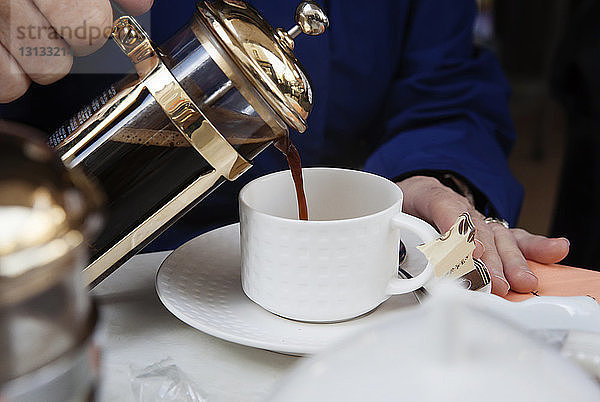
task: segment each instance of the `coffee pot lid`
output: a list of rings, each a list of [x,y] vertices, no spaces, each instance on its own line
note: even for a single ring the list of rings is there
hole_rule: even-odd
[[[295,13],[296,25],[288,31],[279,28],[275,29],[251,6],[239,0],[217,0],[198,3],[198,9],[201,17],[219,40],[247,79],[251,82],[270,105],[289,126],[300,132],[306,131],[306,120],[313,106],[313,96],[310,81],[302,66],[293,53],[294,43],[293,39],[301,32],[310,35],[320,35],[329,25],[328,18],[320,7],[312,2],[301,2]]]
[[[101,222],[98,212],[102,198],[92,183],[76,170],[67,170],[58,157],[42,142],[30,134],[31,130],[20,125],[2,122],[0,128],[0,305],[17,301],[25,295],[39,292],[61,278],[63,272],[73,267],[73,253],[93,233],[97,231]],[[21,131],[21,135],[14,134]]]

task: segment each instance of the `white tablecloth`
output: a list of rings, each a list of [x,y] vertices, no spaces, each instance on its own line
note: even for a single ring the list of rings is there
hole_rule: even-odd
[[[300,358],[293,357],[239,345],[218,339],[189,327],[170,314],[163,306],[156,295],[154,283],[156,271],[169,252],[136,255],[94,289],[92,293],[99,306],[101,317],[100,341],[102,349],[102,376],[99,394],[99,401],[134,401],[130,378],[131,366],[140,369],[169,357],[198,386],[209,401],[262,401]]]

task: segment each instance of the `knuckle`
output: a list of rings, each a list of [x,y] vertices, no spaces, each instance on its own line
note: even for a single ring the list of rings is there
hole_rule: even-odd
[[[64,21],[63,25],[73,26],[77,26],[85,24],[87,26],[102,26],[109,22],[112,17],[112,10],[108,1],[88,1],[90,0],[81,2],[87,4],[79,6],[75,10],[69,9],[54,8],[49,12],[60,13],[60,15],[53,15],[55,21]],[[64,6],[68,8],[68,1]]]
[[[152,8],[154,1],[155,0],[145,0],[143,9],[144,11],[148,11]]]
[[[16,80],[11,80],[7,86],[3,87],[0,91],[0,103],[8,103],[13,101],[19,98],[26,93],[30,85],[29,81],[25,79],[18,79]]]
[[[450,189],[444,186],[438,182],[438,184],[430,188],[429,191],[431,201],[436,205],[447,205],[450,203],[460,207],[461,201],[459,197]]]
[[[490,226],[492,231],[494,234],[495,235],[505,235],[509,233],[509,231],[503,226],[499,224],[491,224]]]
[[[471,204],[467,199],[462,196],[457,194],[458,196],[457,201],[462,209],[469,212],[472,216],[473,212],[473,208]]]
[[[484,244],[486,248],[486,250],[490,249],[490,247],[493,243],[494,235],[487,227],[484,226],[482,227],[477,228],[477,235]]]
[[[503,268],[500,262],[493,258],[491,262],[489,258],[488,259],[482,258],[485,264],[489,271],[492,275],[497,276],[503,275]]]
[[[422,191],[429,191],[436,188],[436,186],[439,186],[440,184],[438,180],[432,177],[426,176],[411,176],[401,181],[402,185],[401,187],[408,187]]]
[[[111,20],[112,16],[112,10],[110,6],[110,2],[104,1],[99,4],[95,7],[89,7],[87,13],[85,16],[89,24],[99,26],[103,26]]]
[[[135,4],[135,9],[132,10],[132,12],[138,15],[146,12],[151,9],[151,8],[153,4],[154,0],[138,0],[136,6]]]
[[[524,257],[520,251],[515,249],[510,249],[508,250],[503,250],[502,252],[502,256],[505,260],[510,262],[515,263],[521,264],[525,262],[525,258]]]
[[[521,228],[515,228],[511,229],[512,233],[516,235],[522,236],[529,235],[529,232]]]
[[[437,186],[435,187],[430,187],[429,192],[431,197],[430,198],[437,203],[442,203],[446,200],[445,195],[446,197],[446,192],[444,188]]]
[[[500,259],[496,251],[495,247],[490,247],[485,249],[485,251],[482,257],[482,260],[484,260],[485,264],[489,266],[497,266],[501,265]]]
[[[447,200],[444,194],[444,190],[440,188],[435,187],[428,190],[428,196],[426,199],[426,210],[430,211],[434,214],[436,214],[443,210],[447,204]]]
[[[42,67],[36,67],[36,70],[44,72],[42,73],[31,73],[29,74],[32,80],[37,83],[43,85],[51,84],[65,77],[69,72],[72,66],[73,60],[72,56],[67,55],[67,56],[52,58],[52,61],[47,63]]]
[[[90,40],[101,41],[105,39],[103,35],[97,37],[97,33],[99,32],[103,33],[108,27],[112,26],[112,10],[110,7],[108,2],[104,2],[104,7],[94,7],[89,9],[88,15],[85,16],[84,19],[88,26],[90,31],[88,34]],[[93,32],[91,32],[92,28],[95,29],[95,35],[92,35]]]
[[[422,176],[415,176],[405,180],[405,184],[411,188],[418,189],[418,193],[426,195],[420,199],[421,205],[418,210],[424,211],[428,211],[428,215],[441,218],[451,212],[457,214],[452,218],[456,219],[461,212],[467,212],[472,213],[473,209],[468,200],[450,188],[443,184],[436,177]]]
[[[430,188],[434,188],[439,187],[441,183],[435,177],[427,176],[418,176],[418,177],[422,184],[429,187]]]
[[[73,47],[74,51],[79,55],[85,55],[91,53],[102,45],[108,38],[107,34],[112,24],[112,10],[108,1],[90,3],[87,7],[78,7],[74,16],[71,11],[66,15],[54,15],[53,21],[62,21],[59,23],[55,22],[54,27],[60,36]],[[58,10],[52,10],[52,14],[58,12]]]

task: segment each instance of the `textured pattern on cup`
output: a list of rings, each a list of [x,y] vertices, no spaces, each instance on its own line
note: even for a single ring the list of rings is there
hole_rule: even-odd
[[[391,218],[401,211],[402,192],[395,184],[381,177],[362,172],[338,169],[316,168],[304,170],[305,183],[311,219],[321,219],[305,222],[296,220],[295,194],[289,171],[280,172],[260,178],[246,186],[240,194],[240,217],[242,264],[242,284],[244,291],[249,298],[269,311],[288,318],[305,321],[325,322],[349,319],[370,311],[389,297],[385,292],[387,284],[396,275],[399,249],[399,233],[390,226]]]

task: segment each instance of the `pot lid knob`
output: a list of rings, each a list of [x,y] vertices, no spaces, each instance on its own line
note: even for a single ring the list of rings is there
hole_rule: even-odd
[[[287,33],[291,38],[294,38],[300,34],[300,32],[313,36],[322,34],[329,27],[329,19],[321,7],[317,4],[311,1],[303,1],[298,6],[295,13],[295,17],[296,25],[290,29]]]
[[[260,14],[256,9],[240,0],[209,0],[198,3],[198,22],[209,29],[208,33],[216,37],[248,80],[286,124],[299,132],[306,131],[306,120],[313,106],[313,95],[309,78],[294,54],[294,38],[302,32],[312,36],[322,34],[329,25],[329,20],[322,9],[313,1],[303,1],[297,8],[295,14],[296,25],[288,31],[281,28],[274,29]]]

